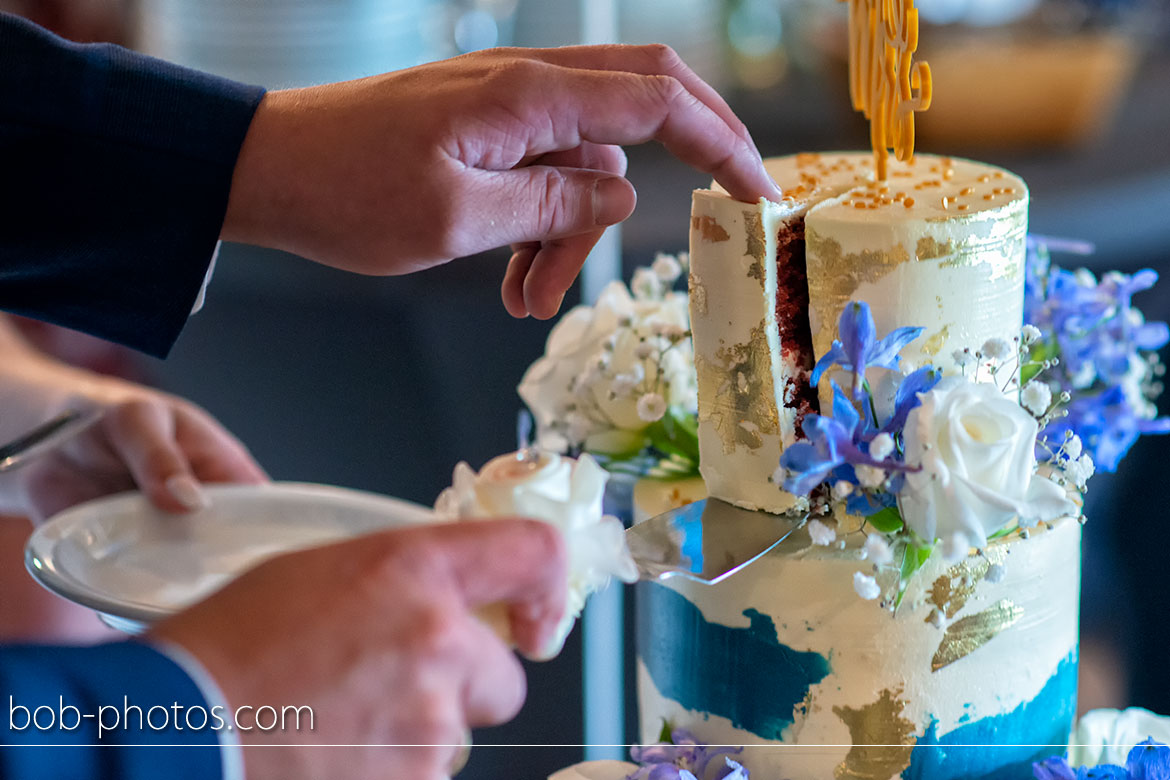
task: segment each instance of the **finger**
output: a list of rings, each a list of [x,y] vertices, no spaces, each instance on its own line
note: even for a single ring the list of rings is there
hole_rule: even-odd
[[[572,149],[547,153],[523,160],[518,167],[536,164],[558,167],[577,168],[603,171],[621,176],[625,175],[628,165],[628,159],[623,149],[619,146],[585,142]]]
[[[135,482],[152,503],[164,510],[177,512],[188,511],[206,506],[207,502],[185,456],[176,442],[175,433],[175,422],[168,406],[158,401],[150,400],[138,400],[121,404],[108,411],[102,424],[114,449],[123,460]]]
[[[514,653],[486,626],[472,619],[468,632],[468,663],[461,692],[464,715],[467,724],[474,727],[495,725],[509,720],[519,712],[526,694],[525,674]]]
[[[202,482],[260,484],[269,481],[267,474],[251,455],[247,447],[202,409],[184,403],[173,407],[175,423],[175,437],[195,476]]]
[[[505,308],[510,315],[517,318],[527,317],[529,313],[525,300],[524,287],[526,277],[540,248],[539,241],[516,245],[512,256],[509,261],[501,287],[501,295]]]
[[[535,255],[523,282],[523,296],[526,310],[536,319],[548,319],[556,315],[567,292],[583,266],[589,253],[603,234],[602,229],[560,239],[545,241]]]
[[[750,202],[763,197],[781,199],[782,194],[765,170],[759,152],[749,138],[738,134],[721,116],[675,77],[602,70],[582,70],[544,64],[512,70],[509,97],[513,103],[511,114],[520,119],[530,155],[574,148],[583,143],[629,145],[657,139],[681,160],[713,176],[733,197]],[[533,116],[533,106],[540,106],[539,115]]]
[[[564,67],[621,71],[645,75],[664,75],[673,77],[724,121],[734,133],[750,143],[751,137],[747,128],[717,91],[702,79],[668,46],[661,43],[641,46],[619,45],[589,46],[570,46],[558,48],[526,50],[526,54],[548,63]]]
[[[476,205],[476,223],[482,227],[475,238],[486,246],[500,246],[509,244],[539,242],[593,231],[626,219],[636,205],[636,195],[632,186],[626,179],[590,170],[535,165],[506,171],[470,171],[472,200]]]
[[[551,638],[564,611],[567,591],[566,553],[561,532],[548,523],[522,519],[490,519],[428,526],[424,528],[394,531],[380,537],[390,555],[401,555],[404,535],[410,535],[409,542],[427,545],[445,568],[457,591],[471,609],[498,602],[510,604],[511,632],[519,650],[528,654],[538,654]]]

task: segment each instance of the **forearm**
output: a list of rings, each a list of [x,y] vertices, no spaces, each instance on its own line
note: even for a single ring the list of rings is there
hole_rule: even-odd
[[[23,337],[8,316],[0,313],[0,442],[7,441],[66,408],[72,401],[82,398],[93,400],[115,400],[125,393],[125,383],[65,364],[39,351]]]
[[[70,326],[159,355],[165,354],[185,322],[202,283],[223,222],[236,157],[262,90],[174,66],[114,46],[71,44],[14,17],[0,13],[0,151],[5,157],[4,206],[0,224],[0,308]]]

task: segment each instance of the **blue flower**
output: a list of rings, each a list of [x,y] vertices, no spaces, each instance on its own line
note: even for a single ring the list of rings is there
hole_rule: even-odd
[[[749,780],[747,770],[727,756],[742,752],[743,747],[711,746],[700,743],[690,732],[683,729],[675,729],[671,731],[671,743],[658,743],[646,746],[636,746],[631,749],[631,758],[642,766],[629,776],[626,780]]]
[[[1128,772],[1130,780],[1170,780],[1170,747],[1155,742],[1151,739],[1147,739],[1134,747],[1127,756],[1126,768]]]
[[[840,316],[838,326],[839,339],[833,341],[831,348],[816,364],[810,379],[812,386],[816,387],[824,371],[832,365],[839,365],[853,373],[852,386],[852,396],[857,399],[860,395],[866,367],[882,367],[897,370],[900,350],[921,334],[923,328],[907,327],[897,328],[882,339],[876,339],[876,326],[868,305],[864,302],[852,302],[846,305]]]
[[[905,377],[900,383],[896,392],[894,402],[894,411],[891,417],[880,429],[884,432],[891,433],[902,432],[908,413],[921,404],[918,394],[929,392],[937,384],[941,377],[941,371],[930,365],[919,368]]]
[[[811,413],[803,419],[802,429],[807,441],[798,442],[785,449],[779,462],[790,474],[783,484],[784,489],[796,495],[806,495],[832,475],[857,484],[852,465],[868,465],[886,469],[896,466],[892,462],[874,460],[859,446],[877,432],[865,430],[856,408],[836,382],[832,380],[833,400],[831,417]]]
[[[1148,739],[1133,747],[1127,757],[1126,766],[1122,767],[1110,764],[1104,764],[1094,767],[1071,767],[1065,757],[1052,757],[1033,764],[1033,775],[1036,780],[1170,780],[1170,747]]]
[[[1042,436],[1055,443],[1063,442],[1066,431],[1071,431],[1082,439],[1085,451],[1091,456],[1097,468],[1104,471],[1115,471],[1123,457],[1141,435],[1170,433],[1170,418],[1165,417],[1152,419],[1128,400],[1122,386],[1114,386],[1098,394],[1076,397],[1066,406],[1067,416],[1056,418],[1043,429]]]
[[[1170,328],[1164,322],[1148,322],[1132,304],[1133,295],[1154,285],[1159,275],[1149,268],[1133,274],[1109,273],[1099,280],[1086,270],[1071,272],[1051,265],[1048,249],[1086,253],[1093,250],[1088,246],[1029,236],[1025,281],[1025,320],[1039,328],[1044,335],[1036,353],[1038,360],[1059,357],[1059,367],[1045,376],[1055,394],[1068,392],[1067,417],[1054,419],[1041,434],[1051,442],[1060,442],[1068,430],[1078,435],[1099,469],[1112,472],[1140,435],[1170,432],[1170,419],[1156,417],[1156,410],[1149,399],[1154,393],[1154,373],[1145,355],[1170,342]]]

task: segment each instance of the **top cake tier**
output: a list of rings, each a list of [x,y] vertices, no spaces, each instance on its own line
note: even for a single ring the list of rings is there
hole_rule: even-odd
[[[1022,325],[1025,245],[1029,193],[1022,179],[994,166],[954,158],[920,155],[911,163],[891,162],[888,181],[876,182],[869,152],[794,155],[765,161],[768,169],[787,196],[779,203],[742,204],[719,190],[699,190],[694,193],[691,226],[691,312],[698,373],[701,469],[712,495],[743,506],[777,512],[792,508],[795,500],[770,481],[782,450],[797,438],[803,415],[816,409],[818,390],[807,386],[813,362],[831,348],[841,311],[850,300],[869,303],[880,336],[902,325],[924,327],[922,335],[902,351],[903,359],[914,366],[930,362],[946,371],[955,370],[954,350],[977,349],[989,338],[1016,338]],[[823,381],[818,393],[821,407],[831,398],[829,382]]]

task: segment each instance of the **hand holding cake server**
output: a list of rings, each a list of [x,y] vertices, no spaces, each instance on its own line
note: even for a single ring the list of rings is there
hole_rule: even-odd
[[[366,274],[404,274],[508,243],[515,250],[502,287],[511,314],[551,317],[603,228],[625,219],[635,204],[620,145],[658,139],[680,159],[712,175],[737,199],[779,198],[746,131],[721,99],[663,46],[490,51],[344,84],[270,93],[167,65],[114,47],[71,45],[11,16],[0,15],[0,35],[10,66],[0,70],[8,189],[19,192],[0,235],[0,307],[69,325],[157,354],[167,352],[202,289],[215,241],[222,237],[296,252],[319,262]],[[509,718],[523,701],[524,676],[507,648],[471,615],[477,604],[504,602],[520,650],[539,649],[562,616],[566,565],[562,542],[549,526],[517,518],[395,532],[276,558],[159,627],[145,641],[74,650],[11,646],[0,650],[0,686],[31,705],[55,703],[62,690],[78,691],[78,704],[103,705],[133,691],[149,703],[304,704],[313,708],[318,728],[303,731],[165,732],[162,741],[222,746],[220,751],[79,751],[72,754],[94,776],[281,777],[445,777],[460,733]],[[41,777],[53,765],[32,749],[0,752],[0,773],[12,778]],[[40,742],[41,733],[8,730],[0,742]],[[89,727],[59,735],[80,745],[97,744]],[[116,739],[124,744],[156,740],[141,729]],[[236,738],[248,745],[281,745],[281,749],[234,751]],[[310,743],[360,745],[346,750],[314,749]]]

